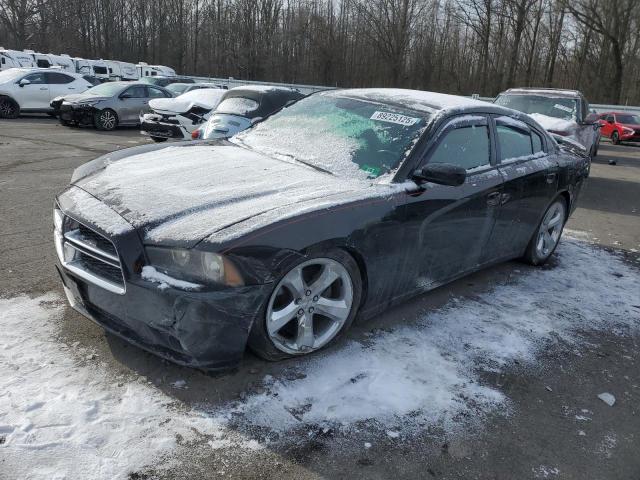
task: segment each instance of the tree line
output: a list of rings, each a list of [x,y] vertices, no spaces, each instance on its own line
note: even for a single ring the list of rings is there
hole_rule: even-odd
[[[71,55],[168,65],[185,74],[348,87],[373,86],[413,88],[468,95],[474,93],[490,97],[511,86],[533,86],[581,89],[593,103],[640,104],[640,6],[636,0],[334,0],[0,0],[0,46]]]

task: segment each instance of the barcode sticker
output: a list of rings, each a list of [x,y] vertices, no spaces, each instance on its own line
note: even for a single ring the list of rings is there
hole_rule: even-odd
[[[419,122],[420,118],[406,116],[398,114],[386,112],[376,111],[369,119],[375,120],[407,126],[411,126]]]
[[[562,110],[569,113],[573,113],[573,108],[558,104],[556,104],[555,103],[554,108]]]

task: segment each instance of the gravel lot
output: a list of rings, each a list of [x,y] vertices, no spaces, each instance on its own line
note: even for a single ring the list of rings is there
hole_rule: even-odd
[[[98,479],[125,472],[131,478],[417,478],[514,479],[539,478],[640,479],[640,369],[640,146],[616,146],[603,142],[578,208],[567,227],[574,240],[564,241],[557,259],[541,272],[513,261],[466,278],[411,301],[355,328],[340,346],[310,362],[265,363],[247,352],[240,370],[214,377],[167,363],[115,339],[59,302],[64,297],[53,267],[54,255],[51,233],[52,196],[67,185],[73,168],[106,152],[147,142],[134,128],[107,133],[59,126],[56,120],[35,116],[12,121],[0,120],[0,257],[4,266],[0,284],[0,317],[16,327],[0,334],[12,339],[0,357],[0,470],[15,478],[84,478],[62,468],[75,463]],[[99,441],[91,451],[76,448],[81,435],[62,435],[58,446],[46,443],[34,410],[59,408],[24,375],[21,382],[3,382],[1,375],[44,362],[41,357],[51,358],[52,377],[96,378],[96,391],[69,382],[65,388],[76,388],[79,397],[101,392],[98,421],[87,422],[104,434],[106,444],[121,442],[122,451],[106,456]],[[134,422],[145,415],[145,409],[113,410],[139,388],[161,415],[149,420],[155,427],[109,435],[105,422]],[[508,315],[539,291],[546,305],[538,306],[547,322],[538,332],[536,319]],[[341,388],[344,393],[331,423],[314,421],[314,407]],[[368,407],[389,416],[378,422],[350,420],[367,404],[364,393],[380,400]],[[19,348],[12,350],[32,329],[35,340],[45,335],[47,343],[30,342],[41,354],[22,359]],[[144,459],[126,455],[161,434],[167,437]],[[377,383],[365,381],[373,369],[368,354],[384,361],[378,371],[392,372]],[[402,344],[408,327],[414,346],[393,366],[396,343]],[[517,324],[511,337],[500,337],[497,321]],[[612,408],[596,396],[609,391],[617,400]],[[408,391],[422,408],[404,409]],[[42,396],[42,401],[23,405],[25,395]],[[437,338],[447,328],[455,341]],[[567,311],[580,318],[572,327]],[[452,374],[434,377],[436,368]],[[335,379],[347,372],[344,386]],[[363,377],[368,389],[357,390]],[[467,351],[481,352],[477,359]]]

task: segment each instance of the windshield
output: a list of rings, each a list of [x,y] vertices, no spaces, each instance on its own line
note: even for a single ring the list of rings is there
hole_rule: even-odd
[[[0,83],[9,82],[27,74],[30,72],[14,69],[7,69],[9,70],[0,71]]]
[[[116,83],[104,83],[88,89],[83,93],[98,96],[103,96],[107,97],[115,95],[121,92],[124,87],[120,84]]]
[[[310,96],[281,111],[249,130],[238,135],[232,140],[254,150],[276,157],[286,157],[345,178],[375,178],[395,170],[408,154],[412,147],[426,127],[425,114],[381,103],[344,97],[339,94],[326,92]]]
[[[625,124],[632,124],[639,125],[640,123],[640,117],[637,115],[632,115],[628,114],[630,115],[616,115],[617,122]]]
[[[217,112],[245,116],[258,109],[259,105],[258,102],[252,99],[241,97],[231,97],[223,100],[218,106],[216,110]]]
[[[577,99],[558,97],[549,97],[537,95],[514,95],[509,94],[505,95],[500,95],[495,101],[496,104],[529,114],[536,113],[566,120],[575,120],[577,117]]]
[[[227,114],[214,114],[207,122],[203,128],[202,139],[228,138],[250,127],[253,123],[248,118]]]

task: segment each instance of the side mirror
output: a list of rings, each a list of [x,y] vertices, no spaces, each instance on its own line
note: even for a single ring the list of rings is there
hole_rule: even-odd
[[[25,87],[23,86],[27,85],[31,84],[31,81],[27,79],[21,79],[18,84],[19,84],[20,87]]]
[[[607,120],[607,123],[612,124],[614,124],[614,120]]]
[[[467,174],[465,169],[456,165],[445,163],[435,163],[433,164],[429,164],[422,168],[414,171],[412,178],[419,184],[429,182],[441,185],[452,186],[459,186],[465,183]]]

